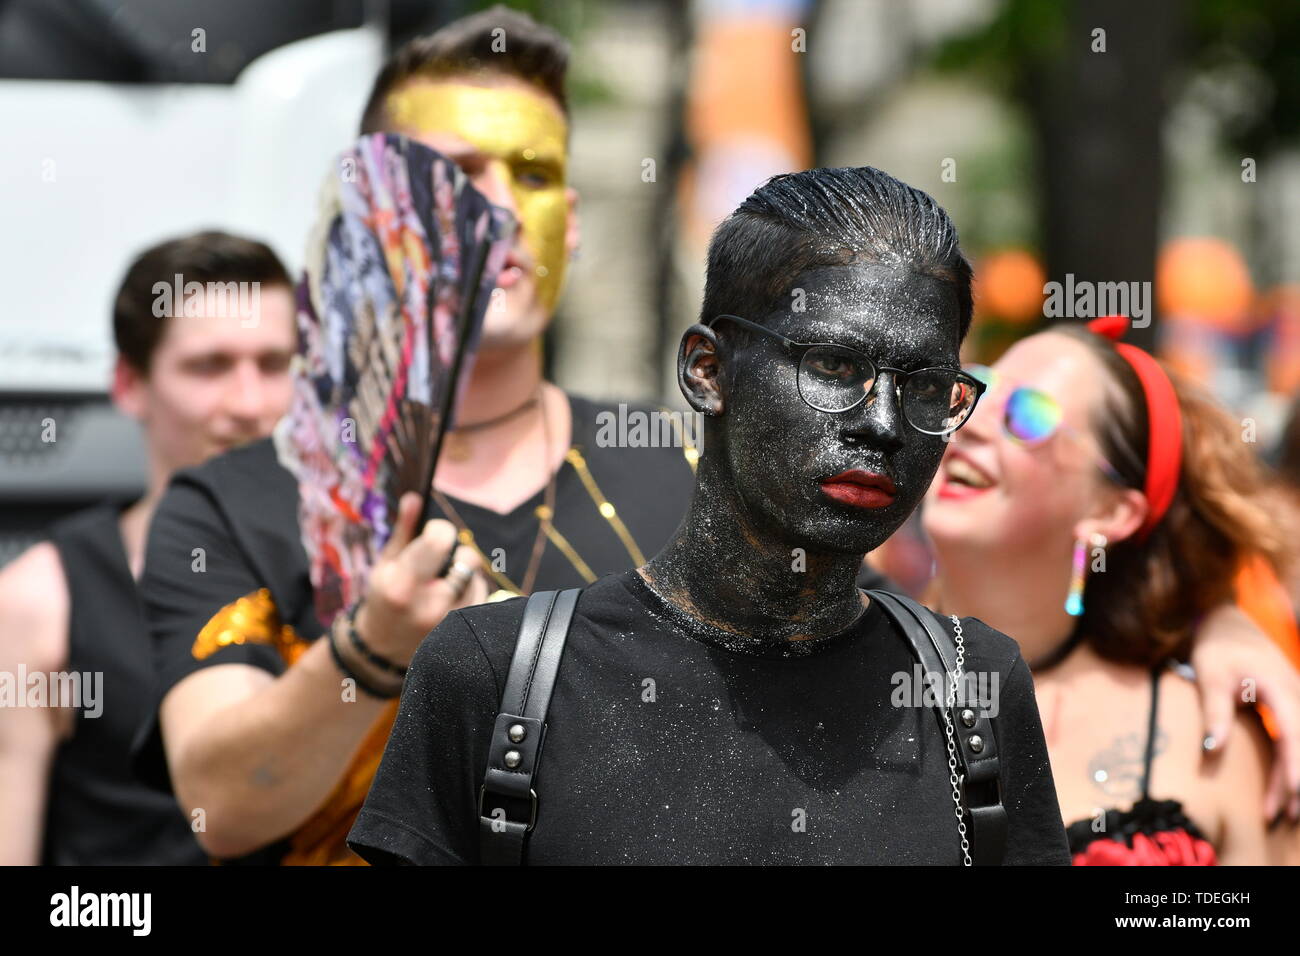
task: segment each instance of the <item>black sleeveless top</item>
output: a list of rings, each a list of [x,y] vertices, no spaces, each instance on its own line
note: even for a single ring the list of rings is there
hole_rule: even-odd
[[[138,782],[131,771],[130,748],[137,730],[152,714],[154,680],[151,646],[121,536],[116,509],[106,507],[80,512],[53,525],[49,534],[62,562],[69,595],[68,672],[101,673],[99,717],[88,717],[84,708],[75,711],[73,734],[59,745],[51,768],[42,854],[43,865],[206,864],[208,860],[174,798]]]
[[[1073,865],[1182,866],[1217,865],[1217,854],[1214,847],[1184,811],[1181,802],[1176,800],[1152,800],[1150,792],[1158,709],[1158,688],[1164,666],[1156,666],[1151,673],[1151,694],[1140,799],[1127,811],[1108,809],[1104,815],[1104,830],[1097,829],[1092,818],[1079,819],[1066,828]]]

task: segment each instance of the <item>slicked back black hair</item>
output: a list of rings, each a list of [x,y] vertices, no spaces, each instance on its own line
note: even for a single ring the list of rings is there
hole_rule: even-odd
[[[972,315],[972,269],[959,247],[957,230],[947,214],[931,196],[875,168],[865,167],[823,168],[775,176],[758,188],[716,229],[709,244],[706,285],[700,319],[704,323],[722,313],[737,314],[758,322],[787,303],[799,276],[814,268],[862,263],[898,265],[953,284],[959,308],[959,340],[966,338]]]

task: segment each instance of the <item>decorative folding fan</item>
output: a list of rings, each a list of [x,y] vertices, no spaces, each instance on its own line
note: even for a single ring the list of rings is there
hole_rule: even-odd
[[[407,491],[421,492],[427,505],[438,453],[460,385],[465,381],[489,300],[513,237],[514,219],[473,188],[457,165],[428,147],[393,134],[366,135],[343,155],[322,189],[320,216],[310,241],[304,275],[297,292],[299,340],[292,408],[274,432],[279,461],[299,479],[301,534],[310,565],[318,615],[325,625],[362,593],[370,569],[390,534],[400,496]]]

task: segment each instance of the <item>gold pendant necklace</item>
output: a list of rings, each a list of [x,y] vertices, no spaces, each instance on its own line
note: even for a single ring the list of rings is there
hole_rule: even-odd
[[[432,493],[442,509],[458,528],[460,543],[470,546],[479,554],[486,572],[498,584],[498,590],[488,597],[489,602],[532,593],[547,540],[554,545],[565,557],[587,584],[594,582],[599,577],[554,524],[556,487],[559,469],[550,475],[543,504],[536,507],[534,512],[538,520],[538,531],[523,582],[517,583],[503,572],[497,570],[477,542],[474,535],[445,495],[435,488]],[[612,503],[604,496],[578,447],[571,445],[560,468],[566,463],[572,467],[599,514],[610,525],[636,567],[645,564],[645,557]],[[550,437],[549,424],[543,401],[542,419],[546,460],[549,468]],[[684,440],[684,455],[694,473],[699,453],[688,440]],[[452,446],[445,446],[453,456]]]
[[[451,461],[462,462],[469,460],[471,456],[471,443],[466,439],[454,431],[449,431],[446,435],[442,454],[446,455]]]
[[[457,527],[459,542],[474,549],[479,556],[485,571],[498,585],[498,590],[489,595],[488,601],[493,602],[531,593],[545,546],[544,527],[540,520],[529,563],[522,584],[517,584],[502,571],[497,570],[477,542],[473,532],[464,521],[446,496],[435,487],[432,491],[433,497]],[[544,466],[550,474],[544,498],[545,504],[537,508],[539,516],[543,509],[553,511],[558,470],[549,472],[550,438],[549,420],[543,400],[540,408],[542,419]],[[543,387],[540,382],[537,391],[533,398],[520,408],[526,408],[541,401]],[[505,417],[517,414],[520,409],[516,409]]]

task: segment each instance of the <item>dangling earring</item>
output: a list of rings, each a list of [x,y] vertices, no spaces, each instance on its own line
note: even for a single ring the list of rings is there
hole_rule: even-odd
[[[1098,548],[1104,548],[1108,542],[1105,536],[1094,532],[1086,539],[1082,537],[1076,539],[1074,548],[1071,581],[1064,608],[1068,614],[1076,617],[1082,615],[1084,609],[1083,598],[1085,570],[1087,563],[1087,547],[1089,543]]]

